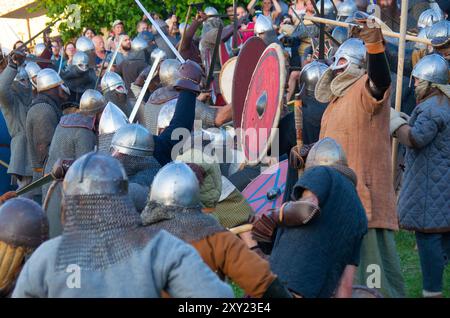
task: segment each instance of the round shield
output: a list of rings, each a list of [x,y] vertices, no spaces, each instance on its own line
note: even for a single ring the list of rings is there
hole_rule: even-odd
[[[232,88],[232,98],[233,118],[234,128],[241,128],[241,121],[245,100],[251,79],[254,71],[259,59],[266,47],[266,45],[262,39],[257,37],[252,37],[246,41],[240,51],[236,64],[234,78],[239,79],[240,80],[233,81]]]
[[[232,86],[234,73],[237,60],[237,57],[232,57],[234,58],[229,59],[223,66],[219,76],[219,84],[221,93],[227,104],[231,103],[232,99]]]
[[[241,146],[248,164],[253,165],[258,164],[266,154],[276,134],[276,127],[278,126],[283,100],[283,95],[286,79],[285,58],[281,46],[275,43],[267,47],[260,58],[253,74],[245,101],[241,123],[240,138]]]
[[[285,160],[272,166],[266,170],[246,186],[242,193],[256,214],[261,214],[266,212],[270,209],[276,208],[281,206],[283,202],[283,196],[285,189],[288,165],[288,160]]]

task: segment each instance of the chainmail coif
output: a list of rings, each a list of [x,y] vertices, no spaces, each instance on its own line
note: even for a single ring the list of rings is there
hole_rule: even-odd
[[[64,196],[63,203],[65,220],[64,229],[57,254],[56,265],[56,270],[65,270],[69,264],[76,264],[83,269],[94,270],[102,270],[131,256],[133,252],[146,246],[156,232],[151,229],[142,227],[140,216],[136,211],[128,195],[80,195],[78,196]]]
[[[187,208],[172,206],[165,206],[153,201],[149,201],[141,215],[142,221],[145,226],[151,228],[155,231],[161,230],[161,229],[165,230],[186,242],[194,242],[216,233],[226,231],[224,227],[220,225],[215,218],[202,212],[199,207],[191,208]]]

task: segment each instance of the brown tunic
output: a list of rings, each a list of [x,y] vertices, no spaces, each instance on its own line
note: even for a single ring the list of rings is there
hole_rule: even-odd
[[[391,89],[387,90],[382,100],[378,101],[372,96],[368,87],[368,78],[367,73],[351,86],[343,97],[336,98],[331,101],[323,115],[321,126],[320,138],[331,137],[341,144],[346,154],[350,168],[354,170],[358,179],[357,190],[366,212],[369,222],[369,228],[378,228],[394,230],[398,230],[398,223],[396,214],[395,197],[392,179],[391,148],[389,128],[390,114],[389,97]]]
[[[262,297],[270,285],[277,277],[271,272],[269,263],[248,248],[246,244],[231,232],[226,231],[216,233],[205,238],[191,243],[199,253],[206,264],[214,271],[224,274],[242,288],[246,294],[256,298]]]

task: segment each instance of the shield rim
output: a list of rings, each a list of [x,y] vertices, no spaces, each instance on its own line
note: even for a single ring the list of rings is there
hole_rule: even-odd
[[[276,132],[274,128],[278,127],[279,121],[281,114],[281,110],[283,106],[284,88],[286,80],[286,69],[285,71],[286,64],[285,57],[283,53],[283,50],[279,44],[273,43],[266,47],[266,48],[260,57],[254,71],[250,82],[245,100],[242,114],[242,118],[244,118],[246,113],[247,108],[250,89],[252,85],[255,80],[255,73],[261,63],[261,59],[268,51],[273,50],[277,53],[280,70],[280,78],[279,89],[280,93],[279,100],[273,123],[276,123],[276,125],[272,125],[271,130],[266,143],[264,150],[260,150],[258,155],[257,162],[249,162],[247,157],[245,145],[245,134],[241,134],[239,139],[241,148],[244,154],[244,158],[246,165],[255,166],[259,164],[262,160],[266,154],[274,139],[276,135]],[[240,130],[243,131],[243,125],[244,121],[241,120]]]
[[[237,56],[231,58],[223,65],[219,75],[219,82],[220,94],[221,92],[223,98],[227,104],[230,104],[232,99],[232,92],[233,88],[234,76],[235,71],[238,57]],[[233,70],[233,74],[231,86],[231,95],[230,100],[227,99],[225,94],[225,90],[223,89],[224,85],[222,78],[228,66],[229,68],[231,64],[234,64]]]
[[[267,46],[261,38],[254,36],[246,41],[242,47],[238,56],[238,61],[237,59],[235,70],[235,75],[240,69],[241,65],[239,64],[242,56],[242,53],[246,51],[246,48],[252,45],[263,45],[264,47],[259,56],[254,59],[256,60],[255,67],[256,68],[260,57],[263,53]],[[240,128],[242,121],[242,117],[243,107],[239,110],[236,105],[237,105],[235,95],[236,90],[238,83],[233,79],[232,96],[232,109],[233,107],[232,117],[235,128]],[[239,86],[243,86],[242,77],[239,80]],[[247,72],[252,74],[252,76],[255,69],[251,69]],[[248,83],[247,90],[249,85],[251,81],[251,77]],[[255,42],[259,42],[259,44],[251,44]],[[245,106],[245,97],[243,103]],[[241,112],[237,115],[238,110]],[[249,64],[247,63],[241,62],[244,64]]]

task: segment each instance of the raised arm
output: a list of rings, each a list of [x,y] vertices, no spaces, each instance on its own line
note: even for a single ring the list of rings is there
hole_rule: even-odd
[[[253,15],[255,12],[254,7],[256,4],[257,0],[251,0],[249,4],[247,5],[247,9],[249,12],[249,13]]]
[[[172,160],[171,155],[172,148],[181,140],[178,139],[172,140],[172,134],[176,128],[183,128],[190,131],[193,126],[195,115],[196,96],[200,91],[200,83],[202,75],[202,71],[199,65],[192,61],[189,60],[181,66],[179,72],[181,76],[179,80],[175,83],[175,88],[181,91],[177,101],[175,112],[170,124],[160,136],[154,136],[155,140],[155,151],[154,155],[160,164],[164,165]]]
[[[274,20],[282,13],[282,9],[278,1],[279,0],[272,0],[273,5],[275,10],[272,13],[272,19]]]

